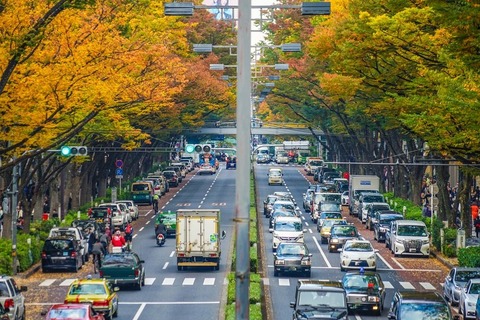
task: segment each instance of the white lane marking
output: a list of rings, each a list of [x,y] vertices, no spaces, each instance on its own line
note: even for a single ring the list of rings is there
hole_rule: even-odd
[[[140,233],[144,228],[145,227],[141,227],[139,230]]]
[[[168,267],[169,263],[170,262],[165,262],[165,263],[162,269],[164,270]]]
[[[216,304],[220,304],[220,301],[164,301],[158,302],[119,302],[120,305],[143,305],[141,304],[150,305],[195,305]],[[57,302],[33,303],[25,303],[25,305],[30,306],[48,306],[56,304],[63,304],[63,301],[59,301]]]
[[[77,279],[68,279],[64,280],[61,284],[60,282],[60,286],[70,286],[70,284],[74,282]]]
[[[361,316],[357,314],[355,314],[355,319],[358,320],[362,320]]]
[[[325,254],[323,251],[323,250],[318,242],[318,241],[314,235],[313,238],[313,239],[324,260],[328,267],[330,268],[332,267]]]
[[[384,256],[381,256],[377,251],[376,255],[377,253],[377,257],[379,257],[388,268],[389,269],[393,269],[393,267],[382,257]]]
[[[281,278],[277,280],[279,280],[279,286],[290,286],[290,280],[288,279]]]
[[[308,222],[304,222],[307,227],[309,226]]]
[[[139,319],[146,305],[145,303],[142,303],[136,313],[133,319],[131,320],[135,320]]]
[[[175,281],[175,278],[165,278],[162,283],[162,285],[173,285]]]
[[[312,229],[309,228],[308,230],[311,235],[313,233]]]
[[[136,234],[132,236],[133,239],[137,237],[138,234]]]
[[[405,267],[398,262],[397,259],[396,259],[392,257],[392,259],[401,269],[405,269]]]
[[[153,285],[153,284],[156,279],[157,278],[145,278],[145,285]]]
[[[57,279],[48,279],[46,280],[44,280],[41,284],[40,282],[39,286],[49,286],[53,284],[56,280]]]
[[[172,251],[170,255],[169,256],[169,257],[173,257],[175,255],[175,251]]]
[[[205,278],[203,284],[204,285],[208,285],[213,286],[215,283],[215,278]]]
[[[385,288],[386,289],[394,289],[394,286],[388,281],[383,281]]]
[[[150,220],[145,223],[148,224],[152,221]]]
[[[431,283],[427,282],[420,282],[420,284],[424,289],[429,290],[436,290],[436,289]]]
[[[413,285],[409,282],[399,282],[400,285],[405,289],[415,289]]]
[[[187,285],[193,285],[195,281],[195,278],[185,278],[182,284],[182,285],[186,286]]]

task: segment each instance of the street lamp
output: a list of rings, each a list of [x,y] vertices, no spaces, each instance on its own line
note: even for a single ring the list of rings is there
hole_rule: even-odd
[[[301,14],[304,15],[329,15],[331,12],[331,3],[329,2],[303,2],[301,5]]]
[[[224,45],[202,44],[193,44],[193,51],[196,53],[210,53],[212,52],[214,48],[222,48],[235,49],[238,47],[234,45]],[[301,44],[299,43],[284,43],[286,44],[276,45],[255,46],[256,49],[258,47],[263,48],[279,48],[284,52],[301,52]]]
[[[191,2],[174,2],[170,3],[164,3],[164,14],[167,16],[193,16],[194,8],[194,4]]]

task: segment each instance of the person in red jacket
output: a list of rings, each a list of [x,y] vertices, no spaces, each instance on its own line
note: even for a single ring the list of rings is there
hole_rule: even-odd
[[[123,236],[122,236],[120,231],[116,231],[111,241],[112,247],[118,247],[122,248],[125,244],[126,242]]]

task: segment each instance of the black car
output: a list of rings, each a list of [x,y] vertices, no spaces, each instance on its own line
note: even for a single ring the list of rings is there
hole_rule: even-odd
[[[111,212],[109,215],[109,211],[107,207],[94,207],[89,209],[88,213],[89,217],[89,219],[97,223],[99,226],[102,233],[105,231],[105,228],[107,225],[110,227],[111,220],[110,222]]]
[[[179,179],[177,173],[173,170],[166,170],[161,174],[163,174],[167,181],[169,185],[169,186],[178,187],[179,183]]]
[[[226,162],[226,167],[227,171],[229,169],[236,169],[236,157],[227,157]]]
[[[347,301],[349,310],[359,310],[374,311],[379,317],[384,307],[386,291],[382,280],[379,274],[375,272],[354,271],[352,272],[347,272],[344,276],[342,280],[343,287],[346,291],[347,297]]]
[[[312,255],[309,251],[307,247],[304,243],[286,242],[281,242],[278,246],[276,252],[272,255],[274,255],[274,276],[276,277],[282,273],[299,273],[307,277],[311,277],[311,259]]]
[[[293,308],[292,320],[317,319],[337,319],[348,320],[348,311],[346,297],[346,293],[340,281],[324,280],[305,280],[298,280],[295,295],[295,301],[290,303],[290,307]]]
[[[417,319],[438,320],[445,320],[460,319],[460,316],[457,315],[453,317],[449,307],[447,303],[441,295],[433,291],[399,291],[394,294],[388,315],[388,319],[405,320]]]
[[[329,252],[336,252],[343,247],[344,243],[348,240],[353,239],[360,239],[360,235],[357,229],[354,225],[333,225],[330,232],[330,236],[328,240],[328,248]]]
[[[46,239],[42,251],[41,255],[42,271],[45,272],[56,270],[71,270],[76,272],[83,266],[83,257],[81,253],[81,247],[74,238],[66,237],[52,237]]]
[[[367,205],[366,210],[367,208],[366,228],[367,229],[373,230],[373,227],[376,222],[378,218],[379,212],[383,212],[390,211],[390,206],[386,203],[372,203]]]
[[[394,211],[380,211],[375,213],[377,218],[375,218],[376,222],[373,224],[374,238],[376,240],[379,242],[385,242],[387,232],[389,231],[391,222],[396,220],[400,220],[405,219],[401,213]]]
[[[266,199],[263,201],[264,207],[264,214],[267,218],[269,216],[273,208],[273,205],[274,203],[279,197],[275,195],[268,195]]]

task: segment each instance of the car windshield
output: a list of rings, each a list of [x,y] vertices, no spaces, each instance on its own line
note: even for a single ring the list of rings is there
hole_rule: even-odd
[[[447,320],[451,319],[449,307],[445,304],[435,303],[421,303],[417,302],[413,303],[407,303],[403,302],[401,306],[400,311],[400,319],[410,319],[433,320]]]
[[[117,264],[124,265],[135,265],[135,258],[131,255],[106,255],[103,260],[102,263],[103,266],[114,265],[119,265]]]
[[[279,247],[277,249],[277,254],[280,255],[304,255],[308,254],[308,252],[305,246],[301,245],[292,245],[288,244],[290,245],[279,245]]]
[[[270,173],[270,177],[279,177],[281,176],[281,172],[277,171],[271,171]]]
[[[480,294],[480,283],[473,283],[469,288],[468,294]]]
[[[400,220],[404,218],[401,216],[380,216],[380,218],[379,223],[383,225],[390,225],[391,222],[396,220]]]
[[[413,225],[402,225],[398,226],[398,235],[401,236],[423,236],[423,237],[427,236],[427,232],[425,226]]]
[[[370,243],[366,242],[351,242],[346,244],[343,250],[345,251],[360,252],[368,252],[372,251],[373,253],[373,248]]]
[[[50,235],[52,237],[76,237],[76,232],[72,230],[51,230]]]
[[[163,174],[166,178],[170,178],[173,177],[174,173],[175,172],[164,172]]]
[[[349,275],[347,274],[343,280],[343,284],[344,288],[349,289],[365,290],[365,292],[368,288],[372,288],[378,290],[379,288],[379,283],[377,277],[373,275],[361,275],[357,274]]]
[[[287,222],[281,221],[283,222],[276,222],[275,225],[275,230],[278,231],[290,231],[294,232],[295,231],[302,231],[302,226],[301,222]]]
[[[336,226],[332,228],[332,235],[343,236],[349,236],[356,237],[358,236],[356,228],[352,226]]]
[[[315,160],[313,160],[309,162],[311,166],[321,166],[323,165],[323,161]]]
[[[379,195],[373,195],[369,196],[364,196],[363,198],[363,202],[369,203],[376,202],[384,202],[384,200],[383,196]]]
[[[272,217],[273,216],[274,218],[282,216],[287,217],[295,216],[294,215],[294,213],[290,211],[281,210],[277,210],[273,213]]]
[[[149,189],[149,185],[145,183],[146,184],[133,184],[132,187],[132,191],[148,191]]]
[[[337,224],[345,224],[347,223],[343,220],[331,219],[326,219],[323,223],[322,227],[330,227]]]
[[[300,291],[298,299],[298,306],[328,306],[334,308],[346,308],[345,300],[345,296],[344,292],[324,291]]]
[[[51,319],[85,319],[87,315],[87,313],[85,309],[81,308],[77,309],[73,309],[69,308],[70,309],[52,309],[48,314],[48,318]]]
[[[341,219],[342,217],[340,213],[336,212],[323,212],[321,215],[320,219]]]
[[[295,209],[294,205],[292,204],[279,203],[275,203],[274,206],[275,209],[280,209],[282,208],[288,210],[294,211]]]
[[[321,206],[320,210],[323,211],[341,211],[340,205],[336,203],[322,203]]]
[[[57,239],[52,239],[45,241],[44,248],[45,251],[53,251],[72,250],[73,248],[73,242],[69,240]]]
[[[480,270],[464,270],[460,271],[457,271],[455,276],[455,280],[461,282],[466,282],[471,279],[478,278],[480,278]]]
[[[103,218],[107,216],[107,210],[106,208],[104,209],[93,209],[91,216],[93,218]]]
[[[71,295],[104,295],[107,293],[103,284],[85,283],[79,283],[81,284],[76,284],[72,285],[68,294]]]

